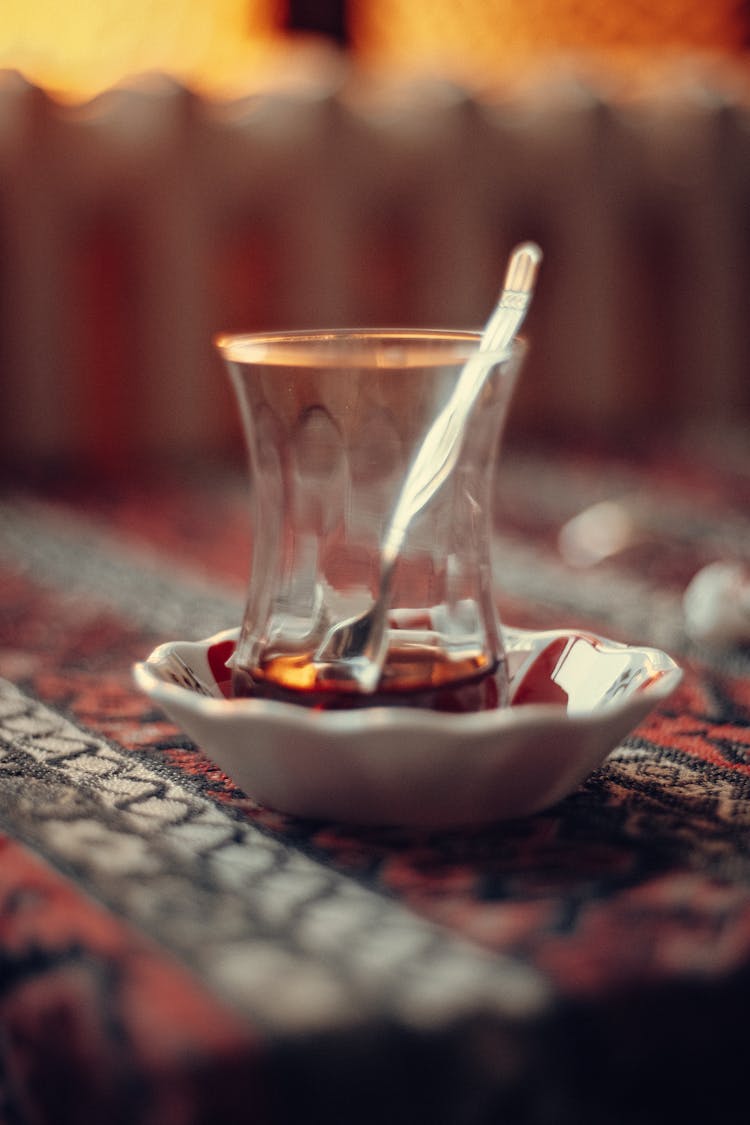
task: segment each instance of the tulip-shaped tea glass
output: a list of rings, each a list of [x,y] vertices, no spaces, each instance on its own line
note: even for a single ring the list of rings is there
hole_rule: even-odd
[[[237,394],[248,452],[252,503],[252,556],[246,605],[239,642],[231,663],[234,694],[279,699],[322,708],[402,704],[464,711],[504,705],[507,694],[507,672],[492,576],[491,492],[500,438],[524,349],[520,341],[504,351],[483,353],[489,372],[469,417],[458,457],[449,476],[408,525],[389,589],[388,644],[375,691],[359,691],[338,664],[318,658],[332,627],[367,610],[378,596],[381,573],[381,545],[408,469],[437,415],[446,404],[467,360],[479,349],[477,333],[427,330],[342,330],[219,336],[217,343]]]

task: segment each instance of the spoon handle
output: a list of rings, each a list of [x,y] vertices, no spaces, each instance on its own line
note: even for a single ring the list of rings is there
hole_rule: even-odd
[[[529,241],[521,244],[512,252],[498,303],[485,328],[479,347],[479,351],[492,350],[500,350],[506,347],[517,333],[527,313],[531,300],[539,267],[543,256],[540,247],[535,243]]]
[[[466,420],[489,373],[494,365],[488,353],[500,352],[508,347],[523,322],[530,303],[542,252],[535,243],[526,242],[517,247],[511,255],[500,299],[485,328],[477,351],[467,361],[448,400],[428,430],[409,469],[383,541],[381,555],[383,571],[389,570],[400,552],[406,532],[412,520],[441,486],[453,470],[461,449]]]

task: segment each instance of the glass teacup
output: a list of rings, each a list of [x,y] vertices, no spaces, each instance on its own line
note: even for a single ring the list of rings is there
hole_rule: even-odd
[[[288,700],[322,708],[402,704],[464,711],[504,705],[507,699],[507,671],[492,575],[491,491],[500,437],[525,348],[519,341],[503,352],[485,352],[488,374],[467,422],[457,461],[443,484],[407,526],[389,593],[387,647],[374,692],[357,690],[319,656],[324,639],[336,625],[366,611],[377,598],[381,574],[381,544],[409,468],[434,419],[446,404],[467,360],[479,349],[477,333],[442,330],[337,330],[220,336],[217,342],[239,401],[249,459],[253,546],[246,607],[232,670],[234,694]]]

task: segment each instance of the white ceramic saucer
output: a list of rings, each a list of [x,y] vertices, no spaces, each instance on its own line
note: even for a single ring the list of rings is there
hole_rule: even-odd
[[[224,665],[234,649],[238,630],[226,631],[199,643],[177,641],[159,646],[146,661],[134,666],[135,683],[185,731],[238,786],[258,801],[285,813],[364,824],[396,824],[430,827],[458,827],[525,815],[549,806],[572,791],[643,718],[677,686],[683,674],[673,660],[659,650],[626,646],[586,633],[560,630],[539,632],[505,628],[511,684],[511,706],[463,715],[400,707],[377,707],[355,710],[315,711],[290,703],[226,698],[229,675]]]

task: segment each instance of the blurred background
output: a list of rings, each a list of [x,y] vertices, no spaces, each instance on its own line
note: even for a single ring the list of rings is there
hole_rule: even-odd
[[[497,293],[509,249],[522,237],[539,240],[547,256],[527,329],[532,348],[510,427],[515,439],[635,447],[662,435],[745,434],[750,410],[750,4],[736,0],[353,0],[74,0],[63,8],[49,0],[4,0],[0,14],[0,462],[5,470],[76,468],[103,474],[236,457],[241,449],[236,412],[211,341],[216,331],[346,325],[481,326]]]

